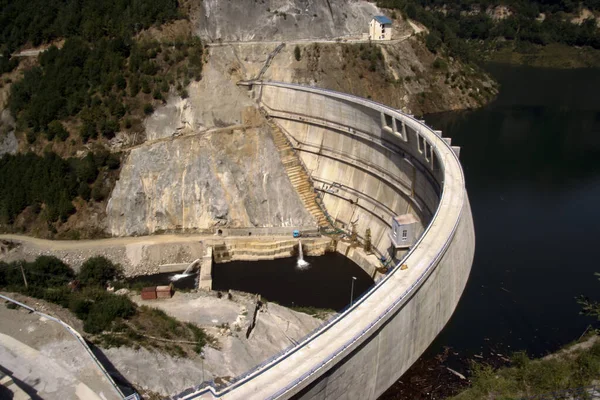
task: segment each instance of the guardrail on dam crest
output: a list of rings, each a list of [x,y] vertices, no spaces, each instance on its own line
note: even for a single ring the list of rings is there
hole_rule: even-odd
[[[323,89],[283,83],[253,81],[243,83],[250,86],[258,103],[290,138],[321,195],[328,212],[340,224],[357,224],[359,232],[369,227],[372,232],[372,243],[380,253],[387,254],[391,251],[389,234],[392,217],[409,212],[415,214],[422,227],[418,240],[385,276],[351,306],[299,342],[223,387],[208,383],[187,390],[176,397],[180,399],[274,399],[279,398],[316,399],[376,399],[403,374],[431,343],[450,318],[466,285],[474,255],[475,237],[471,212],[457,149],[452,147],[449,140],[411,116],[372,101]]]

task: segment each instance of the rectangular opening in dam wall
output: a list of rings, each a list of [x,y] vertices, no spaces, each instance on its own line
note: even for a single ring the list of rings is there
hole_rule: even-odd
[[[431,161],[432,157],[432,149],[431,145],[427,142],[425,142],[425,157],[427,161]]]
[[[382,130],[390,133],[394,134],[401,139],[406,142],[408,141],[407,138],[405,125],[400,120],[396,119],[389,115],[383,113],[381,114],[382,126]]]
[[[382,129],[387,132],[389,133],[393,133],[394,131],[394,122],[392,117],[383,113],[382,112],[381,117]]]
[[[393,119],[391,116],[384,114],[385,126],[385,127],[391,129],[389,130],[393,130]]]
[[[396,119],[394,120],[395,124],[395,132],[403,141],[407,142],[408,138],[406,134],[406,128],[403,122],[399,120]]]

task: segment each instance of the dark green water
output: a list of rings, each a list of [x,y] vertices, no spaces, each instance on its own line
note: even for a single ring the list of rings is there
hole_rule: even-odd
[[[471,112],[447,113],[425,116],[427,123],[451,137],[454,144],[461,146],[461,156],[474,218],[476,235],[476,254],[469,282],[452,319],[430,348],[426,356],[437,353],[445,346],[451,346],[464,355],[494,350],[506,354],[516,350],[525,350],[531,355],[539,356],[578,338],[592,320],[579,315],[580,308],[574,298],[580,294],[600,299],[600,282],[593,276],[600,268],[600,69],[559,70],[493,65],[488,68],[501,84],[500,97],[485,108]]]

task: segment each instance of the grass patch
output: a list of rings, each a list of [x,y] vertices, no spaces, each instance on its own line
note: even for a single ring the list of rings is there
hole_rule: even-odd
[[[299,306],[292,306],[288,308],[294,311],[304,313],[320,319],[324,319],[328,316],[335,313],[335,310],[332,309],[320,308],[309,306],[305,307]]]

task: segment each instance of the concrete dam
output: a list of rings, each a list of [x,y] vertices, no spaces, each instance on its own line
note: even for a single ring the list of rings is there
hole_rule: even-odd
[[[474,227],[462,169],[458,158],[459,148],[451,146],[451,141],[411,116],[369,100],[318,88],[272,82],[252,81],[244,83],[257,103],[290,141],[318,193],[329,219],[336,226],[348,232],[352,226],[363,240],[368,227],[375,255],[350,257],[376,278],[376,284],[345,310],[297,343],[226,385],[203,383],[178,395],[177,399],[376,399],[400,377],[427,348],[449,320],[465,287],[473,260],[475,245]],[[416,221],[416,240],[409,248],[397,250],[392,238],[392,225],[396,216],[412,214]]]

